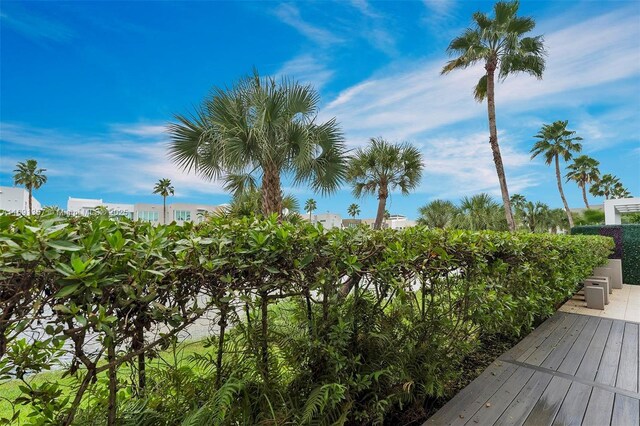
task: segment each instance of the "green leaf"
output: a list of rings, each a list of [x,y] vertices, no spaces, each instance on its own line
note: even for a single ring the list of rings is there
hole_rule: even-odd
[[[64,287],[56,293],[55,298],[63,298],[68,296],[77,290],[79,286],[79,284],[71,284]]]
[[[60,240],[53,240],[55,241],[51,241],[47,242],[47,245],[52,248],[64,251],[72,251],[72,252],[81,250],[84,248],[68,241]]]

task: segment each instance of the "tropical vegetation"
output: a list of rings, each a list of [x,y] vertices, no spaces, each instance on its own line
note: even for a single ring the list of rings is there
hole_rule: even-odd
[[[353,204],[350,204],[347,211],[348,211],[349,216],[350,216],[354,219],[358,216],[360,215],[361,211],[359,205],[355,203],[351,203]]]
[[[495,106],[495,86],[496,72],[498,80],[503,81],[510,75],[524,72],[541,80],[545,67],[545,51],[542,36],[524,37],[535,28],[535,21],[530,17],[518,17],[519,1],[495,2],[493,18],[482,12],[473,13],[473,26],[465,30],[463,34],[453,39],[447,48],[448,54],[457,56],[444,66],[442,73],[446,74],[454,70],[465,69],[478,63],[483,65],[485,72],[475,87],[474,94],[476,100],[480,102],[486,99],[487,105],[490,136],[489,140],[501,190],[504,212],[509,229],[513,232],[516,228],[511,207],[506,177],[498,140]]]
[[[590,193],[595,196],[603,196],[607,200],[609,199],[626,198],[631,196],[630,192],[626,189],[618,177],[610,174],[605,174],[596,182],[590,187]]]
[[[569,171],[566,175],[567,182],[571,180],[575,182],[578,185],[582,192],[583,200],[587,209],[590,208],[586,194],[586,189],[587,185],[596,183],[600,180],[599,161],[596,160],[586,155],[582,155],[575,158],[572,163],[566,167]]]
[[[528,331],[536,321],[552,314],[556,305],[574,293],[577,284],[596,266],[605,262],[614,244],[611,238],[596,236],[583,237],[486,231],[430,230],[424,227],[375,231],[360,227],[344,230],[324,230],[305,221],[279,221],[276,215],[264,219],[216,217],[200,225],[158,225],[96,216],[80,218],[0,215],[1,295],[5,303],[0,328],[0,375],[6,386],[19,386],[20,394],[6,393],[0,407],[7,423],[139,425],[330,424],[334,425],[407,424],[424,420],[426,406],[454,391],[464,360],[496,336],[517,336]],[[175,355],[189,326],[207,315],[215,324],[201,349],[180,360]],[[37,374],[53,368],[59,369],[65,376]],[[41,339],[29,343],[24,336],[39,331]],[[342,292],[347,281],[352,282],[348,293]]]
[[[327,194],[336,190],[344,179],[346,170],[346,163],[344,139],[334,118],[322,123],[317,121],[319,95],[312,87],[284,78],[278,83],[272,77],[260,77],[256,71],[253,76],[244,78],[228,89],[216,88],[191,115],[176,114],[176,122],[171,124],[168,129],[171,139],[169,155],[180,168],[188,172],[194,171],[206,179],[224,179],[228,190],[234,194],[261,187],[261,208],[264,215],[282,214],[282,177],[291,177],[295,184],[307,184],[316,192]]]
[[[167,178],[162,178],[155,184],[154,188],[153,193],[161,195],[163,199],[163,224],[166,224],[166,217],[167,219],[166,210],[166,198],[171,195],[175,195],[175,190],[171,183],[171,180]]]
[[[317,208],[317,204],[315,200],[313,199],[308,199],[305,203],[304,209],[309,215],[309,221],[311,221],[312,214]]]
[[[571,131],[567,129],[568,121],[557,121],[551,124],[544,124],[539,132],[534,136],[537,140],[531,150],[531,157],[532,159],[540,155],[544,156],[545,163],[549,165],[553,162],[555,166],[557,185],[569,223],[570,227],[574,226],[573,219],[563,191],[561,174],[559,160],[561,158],[566,162],[572,158],[573,154],[581,151],[582,146],[579,142],[582,138],[575,135],[576,131]]]
[[[418,149],[407,143],[390,143],[382,138],[372,138],[366,147],[357,149],[350,159],[346,175],[347,180],[353,187],[353,195],[357,198],[367,195],[376,195],[378,199],[378,205],[376,217],[374,224],[374,229],[381,229],[385,214],[387,198],[392,190],[399,189],[404,196],[420,184],[423,166],[421,153]]]
[[[28,203],[29,215],[33,214],[32,202],[33,198],[33,191],[38,189],[44,185],[47,181],[47,176],[43,173],[47,170],[39,167],[36,159],[30,159],[25,162],[21,162],[17,163],[13,178],[15,185],[23,185],[28,192]]]

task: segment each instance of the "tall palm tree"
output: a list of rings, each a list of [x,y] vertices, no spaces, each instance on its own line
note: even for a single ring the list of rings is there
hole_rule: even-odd
[[[579,136],[575,136],[575,131],[567,130],[568,121],[557,121],[551,124],[544,124],[541,129],[534,137],[538,140],[531,149],[532,159],[539,155],[544,155],[546,164],[549,165],[554,161],[558,188],[563,203],[570,227],[574,226],[573,219],[563,191],[559,160],[561,156],[564,161],[568,161],[572,158],[573,154],[581,151],[582,145],[577,142],[583,139]]]
[[[622,185],[618,177],[610,174],[605,174],[596,182],[592,185],[589,191],[593,196],[604,196],[607,200],[611,198],[614,193],[616,192],[616,188],[620,188]]]
[[[317,204],[315,200],[313,199],[308,199],[305,203],[304,209],[309,213],[309,220],[311,223],[312,216],[312,212],[316,210],[317,208]]]
[[[281,176],[290,176],[295,184],[309,183],[314,191],[326,194],[335,191],[344,179],[346,167],[344,139],[334,118],[322,124],[317,122],[319,95],[312,87],[303,85],[288,79],[283,79],[279,84],[272,78],[262,78],[255,71],[253,77],[244,78],[230,89],[216,89],[191,116],[176,115],[177,123],[170,124],[168,129],[172,140],[169,150],[170,157],[182,169],[195,172],[210,180],[225,176],[227,187],[235,193],[243,191],[246,186],[255,187],[259,177],[262,196],[261,207],[264,214],[282,214]]]
[[[37,160],[30,159],[25,162],[18,162],[14,171],[14,185],[22,185],[27,189],[29,198],[28,199],[29,214],[32,215],[32,207],[33,191],[38,189],[47,182],[47,176],[43,174],[47,169],[38,168]]]
[[[573,163],[568,165],[567,168],[569,171],[566,175],[567,182],[572,179],[581,188],[584,202],[587,209],[590,209],[586,194],[586,186],[596,182],[599,180],[600,174],[598,167],[599,163],[598,161],[586,155],[582,155],[573,159]]]
[[[612,199],[628,198],[632,197],[630,192],[623,184],[619,182],[619,183],[615,185],[611,194]]]
[[[392,144],[381,138],[372,138],[367,148],[359,148],[350,160],[347,172],[347,179],[353,186],[353,193],[355,197],[359,198],[366,194],[377,195],[379,201],[374,229],[380,229],[385,215],[386,201],[390,192],[398,187],[405,196],[419,184],[422,174],[422,156],[418,149],[408,143]]]
[[[354,220],[361,212],[360,208],[358,204],[352,203],[348,208],[348,213]]]
[[[478,63],[483,64],[485,71],[475,88],[474,95],[476,100],[480,102],[487,98],[488,117],[490,134],[489,140],[500,185],[506,220],[512,232],[516,229],[510,202],[506,179],[498,141],[495,107],[495,78],[497,70],[499,80],[504,81],[509,75],[523,72],[541,79],[545,66],[545,53],[542,36],[523,37],[535,28],[535,21],[529,17],[517,17],[519,1],[497,2],[494,6],[494,17],[489,17],[486,13],[477,12],[472,15],[473,26],[465,30],[463,34],[452,40],[447,49],[449,55],[458,55],[444,66],[442,73],[445,74],[457,69],[464,69]]]
[[[174,188],[171,183],[171,180],[167,178],[162,178],[155,184],[154,189],[152,193],[161,195],[163,198],[163,224],[166,224],[166,198],[170,195],[174,195]]]
[[[498,230],[509,229],[505,219],[501,213],[501,208],[500,204],[494,201],[491,196],[485,193],[481,193],[470,197],[462,197],[460,205],[460,213],[457,226],[473,230]]]
[[[450,201],[436,199],[419,208],[419,212],[420,216],[417,221],[420,224],[433,228],[447,228],[453,226],[460,210]]]

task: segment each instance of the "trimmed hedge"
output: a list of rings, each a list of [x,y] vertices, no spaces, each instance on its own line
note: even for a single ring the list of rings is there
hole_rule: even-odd
[[[614,239],[616,245],[614,253],[609,257],[613,259],[622,259],[622,266],[624,283],[629,284],[640,285],[640,225],[636,224],[624,224],[620,225],[606,225],[580,226],[572,228],[571,233],[575,235],[598,235],[609,236]]]
[[[0,318],[0,379],[18,378],[51,368],[63,352],[74,358],[64,369],[76,383],[66,392],[58,382],[24,382],[23,393],[14,403],[17,411],[28,404],[35,423],[88,423],[93,419],[118,418],[117,424],[135,424],[141,418],[157,424],[407,424],[424,417],[425,402],[448,393],[463,373],[463,359],[478,348],[482,340],[496,334],[515,336],[528,331],[535,321],[551,315],[595,267],[605,262],[614,245],[610,237],[438,230],[416,227],[400,231],[360,228],[327,231],[306,223],[279,223],[276,218],[233,220],[219,217],[199,226],[159,226],[106,218],[0,217],[0,294],[4,306]],[[180,331],[207,312],[215,314],[216,328],[211,330],[206,353],[193,355],[189,366],[169,364],[154,369],[145,361],[181,336]],[[22,333],[43,326],[47,334],[36,344],[27,344]],[[127,365],[137,374],[116,374]]]

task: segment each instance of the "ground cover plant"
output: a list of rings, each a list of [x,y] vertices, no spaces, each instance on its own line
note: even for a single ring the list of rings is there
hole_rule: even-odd
[[[23,217],[4,215],[0,217],[0,331],[0,373],[7,386],[19,386],[20,393],[10,398],[5,423],[38,424],[96,424],[177,425],[410,424],[424,418],[428,403],[448,393],[463,371],[464,363],[482,343],[496,335],[515,336],[527,331],[534,321],[552,314],[556,305],[568,297],[592,268],[605,262],[614,244],[605,237],[410,228],[400,231],[367,229],[327,230],[299,221],[279,221],[277,217],[232,219],[217,216],[200,225],[160,226],[103,217],[61,218],[50,215]],[[206,313],[215,312],[215,323],[202,349],[179,361],[155,362],[181,343],[182,332]],[[38,341],[28,341],[29,332],[40,330]],[[36,375],[55,367],[62,373]]]

